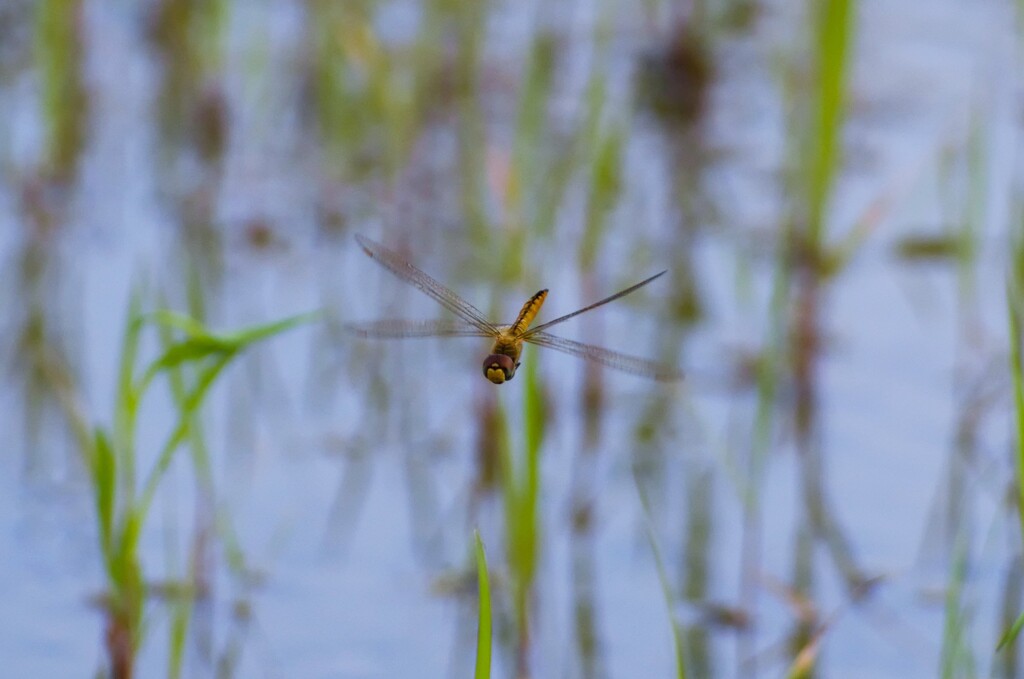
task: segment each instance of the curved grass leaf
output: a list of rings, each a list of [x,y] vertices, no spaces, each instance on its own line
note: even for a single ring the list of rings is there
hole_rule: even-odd
[[[232,333],[221,336],[222,340],[232,344],[236,350],[240,350],[255,342],[268,338],[294,328],[300,325],[318,320],[323,317],[323,311],[314,311],[295,315],[273,322],[248,328]]]
[[[232,344],[221,339],[211,336],[203,336],[189,338],[173,344],[166,349],[163,354],[151,363],[147,368],[138,387],[138,393],[143,394],[154,378],[161,373],[180,366],[185,363],[196,362],[212,356],[229,354],[236,350]]]
[[[250,327],[236,332],[220,335],[213,334],[203,325],[189,316],[166,310],[160,310],[146,315],[144,320],[186,333],[186,338],[169,346],[162,355],[153,361],[147,368],[137,390],[139,394],[143,393],[155,377],[161,373],[190,362],[195,362],[215,356],[223,356],[241,351],[250,345],[321,317],[321,312],[311,312],[288,317],[278,321]]]

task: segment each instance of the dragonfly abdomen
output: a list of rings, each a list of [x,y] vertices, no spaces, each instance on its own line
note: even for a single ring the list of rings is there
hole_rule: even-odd
[[[534,294],[523,306],[520,311],[518,316],[509,329],[510,334],[517,336],[526,330],[535,318],[544,302],[548,293],[548,289],[543,289]]]

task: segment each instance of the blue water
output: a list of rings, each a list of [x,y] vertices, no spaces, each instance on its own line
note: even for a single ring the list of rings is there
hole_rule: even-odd
[[[484,309],[509,315],[539,286],[552,289],[542,320],[588,303],[576,257],[584,217],[585,178],[572,183],[550,238],[528,243],[531,267],[513,287],[468,242],[459,217],[454,127],[432,126],[394,187],[340,183],[302,120],[296,63],[305,52],[302,17],[291,3],[266,3],[229,11],[222,75],[232,131],[210,214],[225,243],[221,287],[207,299],[213,326],[225,330],[323,307],[330,322],[297,330],[245,355],[213,392],[204,418],[221,512],[259,581],[247,586],[229,567],[224,547],[212,545],[212,594],[186,645],[184,676],[213,676],[212,660],[238,645],[237,677],[467,676],[473,665],[476,601],[445,589],[469,573],[473,528],[479,526],[494,569],[500,607],[508,611],[500,502],[474,496],[478,407],[496,392],[478,373],[487,345],[471,340],[370,344],[333,331],[333,323],[387,317],[434,318],[429,300],[376,267],[353,243],[353,231],[411,250],[415,263]],[[574,578],[590,568],[598,674],[610,677],[671,676],[675,666],[670,616],[707,631],[713,676],[749,676],[751,650],[763,677],[783,674],[796,609],[777,585],[792,579],[798,530],[807,519],[793,434],[784,423],[769,436],[759,489],[761,556],[751,602],[741,588],[743,461],[755,445],[755,393],[729,387],[738,358],[767,342],[778,231],[791,198],[779,173],[792,161],[783,124],[786,99],[777,67],[803,30],[799,12],[787,3],[768,3],[749,30],[716,43],[717,71],[700,137],[711,160],[699,171],[699,196],[711,204],[691,245],[684,246],[673,137],[647,115],[632,112],[631,78],[639,55],[668,32],[664,16],[650,24],[617,6],[608,63],[609,119],[624,125],[623,190],[599,254],[594,284],[603,295],[659,270],[692,267],[707,315],[687,334],[672,319],[673,275],[559,333],[684,366],[691,379],[668,387],[605,371],[600,444],[584,455],[582,364],[559,354],[530,351],[552,406],[543,449],[542,544],[534,602],[531,668],[535,677],[584,676],[574,620]],[[1002,500],[1011,480],[1004,285],[1017,141],[1014,25],[1011,4],[862,2],[851,74],[844,163],[827,221],[836,241],[862,227],[866,238],[850,264],[822,294],[818,429],[823,491],[861,569],[885,581],[862,605],[852,604],[825,548],[815,547],[814,605],[828,625],[819,651],[822,677],[935,677],[942,656],[943,598],[953,554],[943,535],[950,472],[965,483],[964,531],[971,560],[966,641],[983,675],[992,667],[1003,581],[1020,536]],[[161,72],[129,7],[87,4],[82,14],[92,125],[68,212],[49,245],[44,310],[69,353],[85,410],[96,423],[109,423],[130,285],[167,290],[173,304],[182,305],[180,202],[208,181],[187,153],[171,171],[160,171],[155,108]],[[38,441],[28,442],[25,395],[15,368],[0,381],[0,466],[0,649],[5,676],[90,677],[104,664],[102,614],[93,603],[104,585],[88,478],[56,411],[48,413]],[[538,7],[496,7],[484,48],[488,148],[482,152],[497,211],[512,149],[519,77]],[[44,143],[37,76],[21,68],[0,82],[0,123],[12,132],[0,148],[7,178],[0,186],[0,259],[15,263],[30,230],[18,193]],[[183,574],[196,523],[194,477],[183,453],[166,479],[141,544],[147,573],[159,581]],[[696,478],[707,479],[709,520],[707,601],[744,609],[755,625],[745,636],[704,622],[699,603],[665,599],[648,535],[654,535],[676,595],[683,585]],[[579,125],[598,10],[586,3],[575,12],[545,14],[567,55],[551,96],[555,127]],[[976,264],[965,273],[949,261],[908,264],[894,254],[900,238],[962,227],[967,222],[977,235]],[[169,608],[153,602],[137,676],[167,674]],[[5,264],[0,351],[10,361],[28,302],[18,294],[16,269]],[[174,412],[162,385],[144,407],[140,439],[147,469]],[[388,45],[408,40],[422,14],[416,2],[382,6],[374,23]],[[958,425],[971,411],[972,387],[985,393],[971,459],[964,463],[953,446]],[[593,501],[593,532],[581,542],[571,531],[572,502],[579,494]],[[524,379],[496,391],[517,429]],[[632,467],[645,459],[662,466],[639,480],[653,503],[644,513]],[[273,246],[258,250],[247,241],[255,222],[271,225]],[[496,645],[497,676],[514,676],[508,638]],[[659,407],[653,443],[637,443],[638,422]],[[346,218],[337,238],[323,227],[325,205]],[[792,383],[781,380],[776,422],[785,423]]]

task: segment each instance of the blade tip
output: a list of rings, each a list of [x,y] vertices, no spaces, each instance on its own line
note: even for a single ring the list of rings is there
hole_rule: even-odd
[[[363,251],[369,256],[373,257],[372,247],[376,244],[368,238],[359,233],[355,233],[354,238]]]

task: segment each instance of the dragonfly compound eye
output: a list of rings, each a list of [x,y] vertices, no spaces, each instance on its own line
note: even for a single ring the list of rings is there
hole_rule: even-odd
[[[483,364],[483,370],[485,377],[495,384],[501,384],[512,379],[514,375],[516,366],[512,359],[508,356],[503,354],[491,354],[485,360]]]

